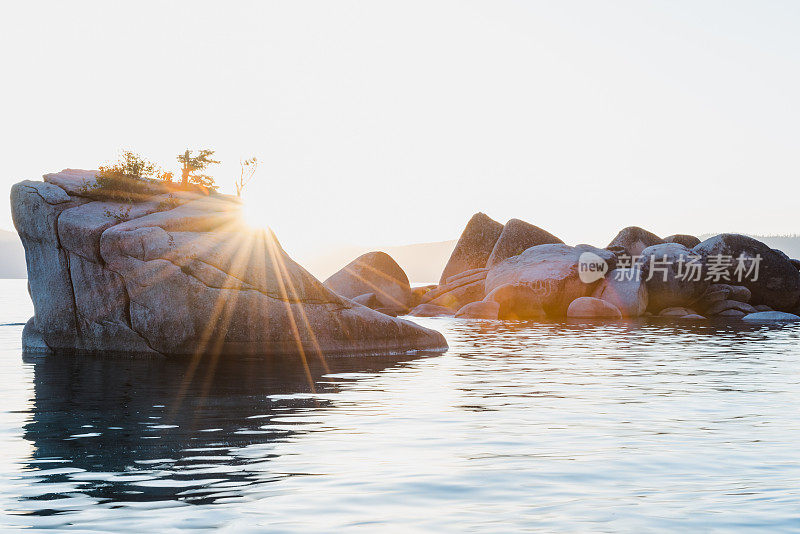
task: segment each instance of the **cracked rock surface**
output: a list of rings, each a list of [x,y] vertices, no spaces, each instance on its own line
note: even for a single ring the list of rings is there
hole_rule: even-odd
[[[45,182],[25,181],[12,187],[11,202],[14,222],[25,248],[30,291],[36,314],[27,327],[23,342],[30,350],[73,350],[89,352],[122,352],[178,355],[202,352],[236,355],[242,353],[299,353],[394,352],[446,349],[446,341],[438,332],[369,309],[333,293],[289,257],[270,231],[249,229],[241,223],[239,201],[222,195],[205,196],[187,192],[169,192],[172,202],[165,203],[168,193],[155,186],[151,200],[129,204],[103,200],[83,186],[93,182],[94,171],[67,170],[45,176]]]

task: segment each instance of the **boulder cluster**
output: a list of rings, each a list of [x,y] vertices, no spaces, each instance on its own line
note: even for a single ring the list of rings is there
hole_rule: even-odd
[[[241,219],[241,203],[234,197],[173,188],[155,181],[148,197],[134,203],[109,200],[108,195],[93,186],[95,171],[68,170],[44,176],[44,181],[24,181],[11,188],[12,216],[26,252],[29,289],[36,313],[23,330],[23,348],[28,351],[118,352],[175,355],[217,354],[222,355],[291,353],[310,358],[337,352],[403,353],[412,350],[445,350],[448,345],[440,333],[377,311],[346,298],[329,289],[289,257],[271,232],[247,227]],[[403,289],[381,296],[380,302],[364,301],[369,307],[390,306],[408,299],[408,280]],[[391,273],[391,261],[377,264],[382,271]]]
[[[721,234],[702,241],[693,235],[677,234],[662,238],[637,226],[623,229],[604,249],[586,245],[569,246],[551,233],[516,218],[504,225],[479,212],[469,220],[437,284],[412,289],[402,269],[384,252],[371,252],[360,257],[324,282],[334,292],[386,313],[428,317],[443,316],[477,319],[511,319],[530,320],[565,317],[618,319],[651,316],[690,320],[721,318],[757,322],[800,320],[800,262],[750,237],[737,234]]]

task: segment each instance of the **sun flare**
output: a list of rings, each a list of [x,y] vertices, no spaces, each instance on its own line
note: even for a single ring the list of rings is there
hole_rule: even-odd
[[[254,229],[266,229],[269,227],[268,212],[264,207],[255,202],[249,202],[245,201],[242,206],[242,219],[246,225]]]

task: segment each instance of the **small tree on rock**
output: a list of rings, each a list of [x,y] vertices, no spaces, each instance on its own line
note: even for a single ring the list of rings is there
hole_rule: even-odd
[[[213,150],[201,149],[197,155],[193,156],[193,150],[186,149],[184,153],[176,157],[181,166],[181,183],[184,187],[190,183],[209,188],[215,188],[214,178],[206,174],[201,174],[197,171],[204,171],[209,165],[221,163],[220,161],[212,159],[214,152]]]
[[[241,197],[245,187],[254,177],[258,165],[258,161],[256,157],[251,157],[251,158],[240,161],[241,170],[240,177],[235,184],[237,197]]]

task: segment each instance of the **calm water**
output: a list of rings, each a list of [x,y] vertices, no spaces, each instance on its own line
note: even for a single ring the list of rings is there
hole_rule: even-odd
[[[3,385],[0,396],[0,523],[7,528],[61,528],[82,531],[159,531],[220,528],[234,532],[365,531],[596,531],[741,530],[800,531],[800,327],[748,328],[678,326],[665,323],[574,325],[497,324],[434,319],[418,320],[445,333],[452,348],[444,355],[417,357],[337,358],[311,364],[310,376],[293,360],[203,361],[193,373],[191,360],[42,357],[20,356],[21,324],[31,313],[22,281],[0,281],[0,351]]]

